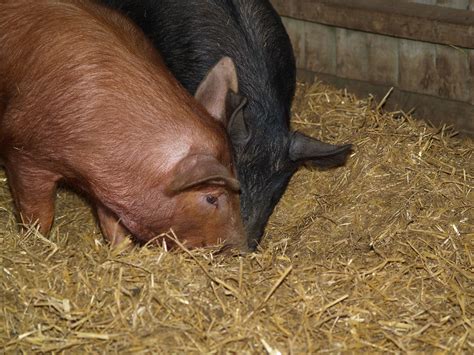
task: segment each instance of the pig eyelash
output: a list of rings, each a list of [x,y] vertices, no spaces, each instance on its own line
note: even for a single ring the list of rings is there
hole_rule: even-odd
[[[206,202],[208,202],[210,204],[217,206],[217,204],[218,198],[214,196],[210,195],[207,195],[206,198]]]

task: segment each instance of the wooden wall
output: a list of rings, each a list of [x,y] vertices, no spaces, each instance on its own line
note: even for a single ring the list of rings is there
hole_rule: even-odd
[[[340,87],[345,87],[362,95],[372,94],[381,99],[391,87],[395,88],[387,103],[387,108],[408,110],[415,108],[415,116],[424,118],[436,125],[449,124],[468,134],[474,134],[474,11],[469,11],[468,7],[474,8],[474,0],[419,0],[411,1],[389,0],[271,0],[275,7],[282,16],[294,47],[300,77],[309,80],[317,78]]]

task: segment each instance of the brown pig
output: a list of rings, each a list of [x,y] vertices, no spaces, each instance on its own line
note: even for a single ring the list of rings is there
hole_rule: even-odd
[[[225,123],[243,107],[237,96],[237,78],[233,62],[225,57],[213,67],[201,84],[194,98],[183,89],[169,72],[161,58],[139,29],[124,17],[111,10],[87,1],[0,0],[0,156],[4,165],[15,204],[23,222],[29,224],[37,222],[42,233],[49,233],[54,217],[54,201],[57,184],[62,182],[85,193],[95,208],[103,234],[114,244],[130,235],[139,242],[146,242],[172,227],[180,240],[190,247],[209,246],[225,240],[227,246],[246,249],[246,241],[239,212],[239,184],[235,177]]]

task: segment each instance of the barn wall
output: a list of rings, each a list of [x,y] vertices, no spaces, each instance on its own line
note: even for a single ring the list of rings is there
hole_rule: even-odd
[[[273,0],[275,7],[283,16],[283,21],[293,42],[300,78],[311,80],[317,78],[365,95],[370,93],[381,99],[391,87],[395,88],[387,103],[388,109],[401,109],[408,111],[415,107],[415,115],[427,119],[436,125],[449,124],[468,134],[474,134],[474,12],[466,10],[474,1],[445,1],[437,0],[437,4],[429,5],[410,3],[395,8],[390,6],[401,2],[377,0],[372,2],[379,6],[372,10],[365,0],[295,0],[291,2],[284,0]],[[465,10],[449,9],[437,5],[459,6]]]

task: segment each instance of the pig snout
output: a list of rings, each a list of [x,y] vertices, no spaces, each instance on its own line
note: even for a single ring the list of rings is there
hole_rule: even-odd
[[[231,219],[230,224],[232,226],[232,230],[228,232],[225,242],[221,251],[225,251],[234,249],[239,251],[240,253],[245,254],[251,251],[247,241],[248,237],[242,222],[239,215],[236,215],[240,218]]]

